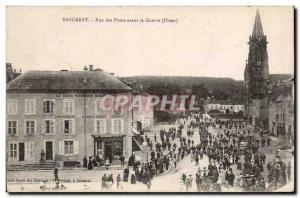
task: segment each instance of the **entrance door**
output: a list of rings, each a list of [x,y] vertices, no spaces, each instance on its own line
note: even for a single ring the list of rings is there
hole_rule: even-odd
[[[112,147],[109,143],[109,145],[105,145],[105,160],[108,159],[109,159],[110,163],[112,162]]]
[[[24,161],[25,157],[25,147],[24,143],[19,143],[19,161]]]
[[[46,160],[53,160],[53,142],[51,141],[46,141],[45,145],[46,149],[45,147],[46,153]]]

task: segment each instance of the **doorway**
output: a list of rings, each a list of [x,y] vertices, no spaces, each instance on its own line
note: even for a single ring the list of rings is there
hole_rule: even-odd
[[[105,151],[105,160],[108,159],[109,159],[110,164],[112,161],[112,145],[110,144],[105,144],[105,149],[104,147]]]
[[[25,147],[24,143],[19,143],[19,161],[24,161],[25,157]]]
[[[45,148],[46,154],[45,152],[46,156],[46,160],[53,160],[53,142],[51,141],[46,141],[45,144]]]

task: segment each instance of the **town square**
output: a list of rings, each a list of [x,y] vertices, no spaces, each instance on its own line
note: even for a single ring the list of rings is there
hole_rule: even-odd
[[[6,66],[6,186],[7,192],[44,192],[149,193],[153,192],[176,193],[257,193],[294,192],[296,178],[295,143],[295,105],[293,53],[293,7],[232,7],[228,8],[206,7],[157,7],[153,8],[123,7],[94,7],[94,13],[88,7],[32,8],[8,7],[8,27],[18,27],[24,34],[8,29],[8,56]],[[46,31],[44,24],[40,24],[36,17],[55,17],[48,20],[52,30]],[[103,21],[94,25],[91,19],[97,15],[98,19],[113,18],[117,25]],[[133,24],[131,20],[138,21],[144,17],[146,23]],[[29,17],[21,21],[15,20],[19,15]],[[154,18],[154,12],[162,15]],[[43,40],[51,37],[53,42]],[[33,50],[26,51],[29,45]],[[31,25],[34,32],[29,32]],[[237,20],[236,14],[242,16]]]

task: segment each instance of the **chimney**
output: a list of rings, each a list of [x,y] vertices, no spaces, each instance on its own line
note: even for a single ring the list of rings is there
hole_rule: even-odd
[[[89,65],[89,71],[93,71],[93,65]]]
[[[16,69],[14,69],[13,72],[16,73]]]
[[[22,73],[22,69],[20,69],[20,73]]]
[[[88,70],[87,66],[85,66],[83,70],[86,71]]]

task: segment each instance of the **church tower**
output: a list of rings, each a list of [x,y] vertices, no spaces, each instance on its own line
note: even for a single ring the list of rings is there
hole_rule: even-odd
[[[244,72],[244,92],[245,118],[249,117],[251,113],[251,106],[254,100],[267,100],[268,90],[267,85],[269,77],[268,54],[267,49],[267,38],[264,34],[260,16],[259,12],[257,9],[253,30],[252,35],[250,35],[248,44],[249,44],[248,60],[247,60]]]

